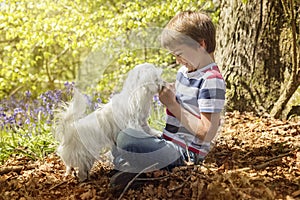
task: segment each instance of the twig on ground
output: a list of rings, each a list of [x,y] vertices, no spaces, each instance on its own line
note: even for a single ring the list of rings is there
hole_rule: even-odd
[[[133,178],[133,179],[129,181],[127,185],[124,189],[120,196],[119,196],[118,200],[121,200],[123,196],[130,186],[138,177],[139,176],[144,172],[149,169],[150,169],[155,166],[159,164],[157,163],[154,164],[149,166],[141,171],[134,177]]]
[[[174,191],[179,189],[182,188],[191,177],[191,175],[187,177],[182,184],[181,184],[176,187],[169,189],[169,191]]]
[[[294,123],[296,124],[292,124],[278,125],[273,125],[273,126],[268,129],[271,130],[282,128],[293,128],[299,126],[300,126],[300,123]]]
[[[152,178],[148,177],[150,178],[136,178],[136,180],[145,181],[149,181],[147,180],[152,181],[161,180],[166,179],[170,177],[169,175],[160,177]]]
[[[30,170],[35,168],[38,166],[35,164],[31,164],[33,165],[23,166],[9,166],[1,168],[0,169],[0,175],[6,174],[10,172],[15,172],[19,173],[22,170]]]
[[[281,160],[281,158],[287,156],[291,154],[292,153],[291,151],[283,154],[281,154],[277,156],[271,157],[273,158],[267,159],[264,163],[257,165],[253,166],[254,169],[262,169],[269,165],[270,163],[275,162]]]
[[[54,188],[58,187],[67,182],[68,182],[73,179],[73,178],[74,177],[70,178],[59,183],[55,185],[50,188],[49,187],[49,191],[54,189]]]
[[[245,172],[251,170],[251,168],[249,167],[245,167],[243,168],[233,169],[228,171],[228,173],[242,172]]]
[[[185,184],[185,182],[181,184],[176,187],[169,189],[169,191],[175,191],[182,188]]]

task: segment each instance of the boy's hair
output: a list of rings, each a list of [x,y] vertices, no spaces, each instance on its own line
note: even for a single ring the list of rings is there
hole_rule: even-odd
[[[178,14],[171,19],[167,25],[162,33],[161,38],[162,45],[164,48],[171,49],[174,45],[185,44],[191,45],[191,43],[199,44],[200,41],[203,40],[205,41],[207,47],[206,51],[209,53],[214,52],[216,44],[216,32],[215,27],[210,17],[205,14],[199,12],[189,11],[183,11]],[[189,40],[193,39],[193,42]],[[191,39],[186,39],[190,37]]]

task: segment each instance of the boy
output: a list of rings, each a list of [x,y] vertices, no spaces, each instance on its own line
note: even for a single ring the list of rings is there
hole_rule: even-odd
[[[183,65],[178,71],[176,79],[175,88],[173,84],[166,84],[159,94],[160,101],[166,106],[167,111],[166,125],[161,138],[153,137],[139,131],[130,129],[123,130],[119,135],[117,139],[117,150],[113,151],[115,167],[120,171],[111,178],[111,184],[123,187],[138,173],[155,169],[168,169],[188,163],[199,164],[205,157],[210,149],[210,143],[216,136],[220,123],[220,114],[223,109],[225,100],[225,84],[222,76],[217,66],[214,62],[214,52],[216,43],[215,38],[215,28],[210,18],[206,15],[198,12],[188,11],[184,11],[173,17],[162,32],[161,40],[163,47],[168,49],[176,58],[177,63]]]

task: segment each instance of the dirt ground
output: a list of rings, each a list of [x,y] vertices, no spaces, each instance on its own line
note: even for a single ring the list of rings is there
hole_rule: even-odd
[[[42,160],[34,161],[28,158],[16,155],[7,160],[0,168],[0,200],[13,199],[78,199],[82,200],[93,199],[215,199],[285,199],[289,200],[300,199],[300,120],[284,121],[273,119],[267,116],[255,116],[250,113],[231,112],[226,114],[225,122],[222,131],[216,144],[202,165],[183,166],[170,171],[159,171],[147,173],[147,178],[142,186],[135,188],[129,187],[139,179],[135,179],[122,190],[117,190],[110,187],[109,182],[111,166],[104,163],[96,163],[91,172],[91,177],[89,181],[80,183],[72,176],[64,176],[65,168],[60,159],[54,154],[49,155]]]

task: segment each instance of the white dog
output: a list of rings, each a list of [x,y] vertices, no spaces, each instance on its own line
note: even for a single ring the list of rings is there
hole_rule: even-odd
[[[151,129],[148,125],[147,121],[149,114],[153,96],[161,89],[163,82],[161,78],[162,70],[149,63],[138,65],[130,71],[126,80],[120,93],[113,96],[110,102],[93,112],[87,115],[85,114],[87,105],[86,98],[76,90],[72,101],[64,110],[58,114],[58,120],[56,128],[56,138],[60,143],[58,150],[58,154],[62,159],[66,166],[66,175],[69,174],[72,168],[77,168],[78,172],[78,176],[81,181],[88,178],[88,174],[95,160],[99,159],[100,153],[110,148],[115,144],[118,133],[125,128],[131,128],[143,130],[152,135],[157,135],[158,131]]]

